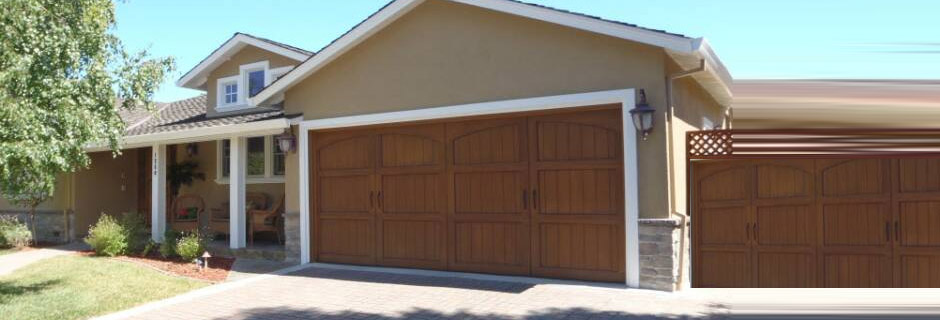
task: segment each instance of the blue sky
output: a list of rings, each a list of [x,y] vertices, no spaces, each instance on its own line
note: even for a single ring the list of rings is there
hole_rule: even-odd
[[[595,0],[587,1],[562,0],[527,0],[531,2],[696,37],[706,37],[736,79],[844,78],[849,79],[940,79],[940,1],[930,0]],[[154,1],[132,0],[117,4],[117,34],[131,50],[148,48],[155,55],[176,57],[178,69],[156,94],[156,101],[171,101],[197,95],[201,92],[176,87],[174,82],[236,32],[244,32],[316,51],[384,5],[388,0],[312,1],[191,1],[172,0]]]

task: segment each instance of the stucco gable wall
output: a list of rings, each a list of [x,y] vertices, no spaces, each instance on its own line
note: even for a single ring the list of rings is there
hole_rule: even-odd
[[[630,88],[645,88],[653,106],[660,109],[665,104],[664,91],[665,55],[662,49],[516,16],[450,2],[429,0],[286,92],[285,108],[288,113],[303,113],[305,120],[508,99]],[[665,133],[658,129],[645,141],[639,143],[641,191],[641,217],[658,218],[667,216]],[[658,113],[657,126],[662,129],[665,123],[663,113]]]
[[[217,79],[232,76],[238,75],[240,71],[239,68],[241,65],[268,60],[271,69],[286,66],[295,66],[300,64],[300,62],[272,52],[252,46],[246,46],[228,60],[210,72],[208,78],[206,86],[207,98],[207,115],[211,117],[218,114],[215,110],[217,99]]]

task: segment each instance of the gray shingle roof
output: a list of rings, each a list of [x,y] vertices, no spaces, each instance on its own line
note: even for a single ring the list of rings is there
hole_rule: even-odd
[[[142,118],[139,111],[130,111],[122,112],[127,128],[124,136],[134,136],[158,133],[181,131],[199,128],[206,128],[240,124],[286,117],[282,110],[272,110],[268,109],[254,113],[208,118],[206,112],[206,94],[195,97],[168,103],[159,104],[154,112],[142,111],[148,115]]]

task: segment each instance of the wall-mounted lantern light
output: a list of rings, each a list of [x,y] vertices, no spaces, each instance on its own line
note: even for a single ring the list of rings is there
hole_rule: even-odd
[[[639,91],[639,101],[630,112],[636,130],[641,133],[643,140],[646,140],[648,135],[652,131],[654,124],[654,117],[655,109],[648,104],[646,99],[645,90],[641,89]]]
[[[198,154],[198,145],[195,143],[190,143],[186,145],[186,151],[189,157],[192,157]]]
[[[292,135],[289,129],[284,132],[284,133],[277,136],[275,138],[277,142],[278,146],[283,153],[288,153],[295,150],[296,142],[296,136]]]

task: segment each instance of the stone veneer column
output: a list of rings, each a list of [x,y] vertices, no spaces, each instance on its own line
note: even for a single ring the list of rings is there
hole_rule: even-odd
[[[299,261],[300,259],[301,246],[300,227],[300,216],[299,212],[286,212],[284,215],[284,221],[285,249],[285,260],[290,261]]]
[[[681,247],[682,233],[681,222],[677,219],[639,219],[640,270],[640,287],[646,289],[669,291],[679,290],[688,283],[688,270],[690,262],[688,254],[689,242],[686,238],[686,249],[684,253]],[[680,253],[685,255],[685,270],[680,270]],[[680,271],[683,275],[683,284],[679,284]]]

